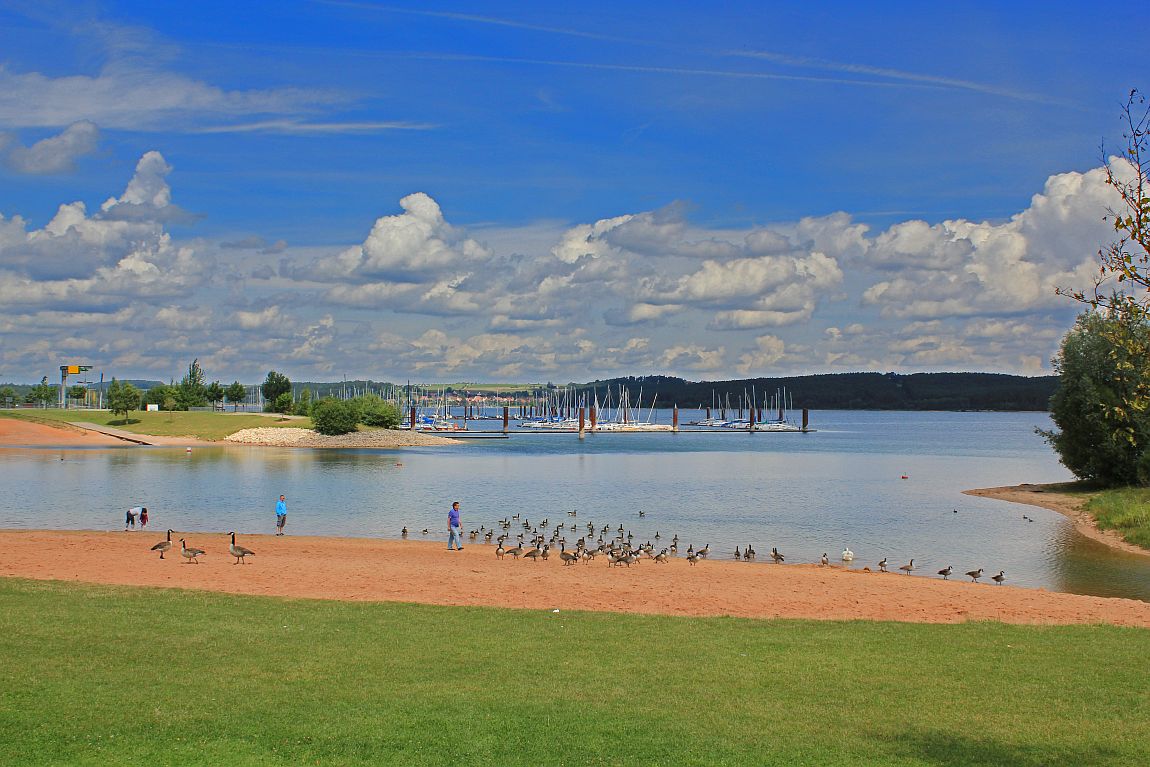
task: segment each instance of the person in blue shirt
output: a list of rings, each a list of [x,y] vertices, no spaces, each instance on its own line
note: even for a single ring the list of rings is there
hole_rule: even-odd
[[[286,523],[287,510],[286,499],[285,495],[281,495],[276,505],[276,523],[277,531],[276,536],[284,535],[283,529]]]
[[[457,544],[457,550],[462,550],[462,537],[460,515],[460,503],[457,501],[453,503],[448,515],[449,529],[448,551],[453,548],[453,543]]]

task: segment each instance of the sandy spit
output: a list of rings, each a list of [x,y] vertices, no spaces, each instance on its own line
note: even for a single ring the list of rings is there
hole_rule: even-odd
[[[222,533],[175,533],[175,547],[163,561],[149,547],[165,538],[162,529],[143,532],[0,531],[0,576],[124,585],[171,587],[245,594],[359,601],[390,601],[535,609],[585,610],[692,616],[736,616],[756,618],[855,619],[933,623],[989,620],[1025,624],[1112,624],[1150,628],[1150,603],[1135,600],[1093,597],[995,585],[806,565],[751,564],[714,560],[691,566],[682,558],[661,565],[647,560],[630,568],[608,566],[603,559],[565,567],[555,556],[544,562],[497,560],[493,545],[470,543],[460,552],[447,551],[444,540],[397,540],[241,535],[238,542],[258,552],[248,565],[236,565],[228,553],[228,537]],[[208,552],[197,565],[185,562],[179,553],[179,538]]]

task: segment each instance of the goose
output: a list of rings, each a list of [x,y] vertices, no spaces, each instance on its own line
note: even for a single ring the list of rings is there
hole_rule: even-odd
[[[401,536],[406,537],[407,537],[409,533],[408,528],[404,526],[401,531]]]
[[[738,546],[736,546],[736,548],[734,552],[734,559],[739,560],[743,557]]]
[[[560,557],[563,562],[564,566],[575,564],[579,559],[579,554],[576,552],[568,552],[564,550],[560,552]]]
[[[702,558],[707,558],[709,551],[709,542],[701,549],[697,551],[697,555]]]
[[[669,548],[669,552],[673,555],[677,556],[678,552],[678,548],[677,544],[672,544]]]
[[[900,571],[904,572],[909,576],[914,569],[914,561],[912,558],[909,563],[905,565],[899,567]]]
[[[689,544],[689,545],[688,549],[686,553],[688,557],[690,557],[695,556],[695,552],[693,548],[693,544]]]
[[[947,567],[943,569],[938,571],[938,575],[940,575],[945,579],[943,580],[948,580],[948,576],[952,573],[953,569],[949,564]]]
[[[497,546],[495,553],[498,559],[502,560],[506,552],[501,541]]]
[[[234,531],[229,533],[231,537],[231,542],[229,547],[229,551],[232,556],[237,558],[235,564],[246,563],[246,556],[255,554],[255,552],[245,547],[237,545],[235,541],[236,534]]]
[[[617,564],[620,563],[625,564],[629,568],[632,564],[636,564],[639,562],[639,558],[636,554],[632,553],[626,555],[618,560]]]
[[[641,510],[637,513],[640,518],[644,518],[645,516],[645,512]]]
[[[181,547],[181,554],[190,562],[198,564],[198,560],[197,557],[206,553],[202,550],[197,548],[190,548],[186,547],[184,539],[180,539]]]
[[[657,563],[667,563],[668,559],[668,551],[665,547],[660,553],[654,556],[654,561]]]
[[[848,548],[844,548],[841,556],[841,560],[845,562],[849,562],[853,561],[854,557],[854,553]]]
[[[972,580],[972,582],[977,582],[980,577],[981,579],[983,572],[983,568],[979,568],[978,570],[973,571],[969,571],[966,573]]]
[[[511,554],[516,560],[524,552],[523,545],[521,540],[516,548],[508,549],[505,553]]]
[[[158,543],[151,547],[150,551],[158,551],[160,555],[160,559],[164,559],[164,553],[172,548],[171,536],[174,531],[168,528],[166,540]]]
[[[772,547],[771,552],[771,556],[776,564],[785,561],[785,557],[774,547]]]
[[[428,528],[424,528],[422,531],[423,536],[424,535],[426,535],[429,533],[429,529]]]
[[[492,539],[493,535],[493,531],[490,530],[485,533],[484,538],[485,543],[490,543]]]
[[[694,565],[697,563],[698,559],[697,555],[693,553],[689,553],[686,558],[690,565]]]
[[[829,561],[828,554],[824,552],[820,560],[820,566],[824,567],[829,565]]]
[[[754,561],[756,557],[756,553],[752,546],[748,544],[745,550],[744,555],[744,559],[747,561]]]
[[[534,563],[542,552],[540,548],[534,548],[530,550],[523,553],[522,556],[525,559],[530,558]]]
[[[888,560],[885,556],[878,564],[879,570],[881,572],[888,572],[887,568],[887,564]]]
[[[542,549],[540,557],[543,561],[547,561],[549,557],[549,545],[544,545]]]
[[[999,574],[992,576],[992,580],[994,580],[997,585],[1001,585],[1005,579],[1005,575],[1004,571],[1000,570]]]

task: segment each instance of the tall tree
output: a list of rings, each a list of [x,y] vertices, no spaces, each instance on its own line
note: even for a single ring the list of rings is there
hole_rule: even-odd
[[[266,403],[266,406],[269,412],[275,412],[273,408],[277,399],[280,395],[291,391],[291,382],[286,376],[273,370],[268,372],[265,382],[261,386],[261,392]]]
[[[219,381],[215,381],[206,387],[206,395],[209,402],[214,406],[225,399],[225,391]]]
[[[229,385],[225,391],[226,399],[234,405],[234,410],[238,410],[238,404],[242,403],[246,398],[247,394],[247,390],[245,386],[238,381],[234,381],[233,384]]]
[[[181,410],[191,407],[202,407],[208,403],[208,395],[205,374],[197,359],[193,360],[177,388],[176,399]]]
[[[58,392],[57,388],[48,383],[47,376],[43,376],[39,384],[33,386],[26,396],[26,400],[30,403],[39,404],[45,407],[57,399]]]

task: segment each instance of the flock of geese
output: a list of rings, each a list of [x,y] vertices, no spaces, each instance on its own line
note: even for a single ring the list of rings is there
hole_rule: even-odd
[[[634,544],[635,535],[621,524],[616,528],[610,525],[599,527],[593,522],[582,524],[572,520],[551,526],[549,518],[545,518],[536,525],[517,515],[499,520],[491,529],[483,525],[468,532],[469,541],[477,541],[481,536],[485,544],[496,543],[495,554],[500,561],[509,556],[515,560],[547,561],[556,547],[564,566],[590,562],[601,556],[610,566],[631,566],[646,558],[661,564],[679,554],[679,536],[674,534],[669,545],[656,552],[656,545],[650,541],[640,544]],[[710,543],[699,549],[689,545],[685,553],[687,562],[693,566],[710,555]],[[757,554],[751,544],[742,548],[736,546],[733,555],[734,560],[749,562],[756,560]],[[769,556],[776,565],[787,559],[776,547],[772,547]],[[908,563],[898,566],[898,570],[908,575],[918,569],[913,558]],[[849,565],[855,558],[853,551],[846,547],[841,554],[841,560]],[[984,568],[965,572],[976,584],[983,576]],[[936,573],[946,581],[954,572],[953,566],[949,565]],[[565,529],[573,536],[579,535],[572,550],[568,550]],[[888,573],[888,558],[884,557],[876,564],[879,572]],[[991,578],[999,586],[1006,580],[1005,570],[1001,570]],[[830,557],[825,551],[819,561],[819,567],[830,566]],[[521,527],[524,531],[511,535],[512,526]],[[404,525],[400,537],[407,538],[410,532]],[[578,517],[578,510],[566,512],[570,518]],[[657,542],[663,537],[657,531],[654,538]],[[646,517],[645,511],[638,511],[639,518]],[[426,535],[431,531],[424,527],[421,534]],[[551,527],[550,538],[546,530]]]
[[[255,552],[236,543],[236,532],[229,532],[230,539],[229,554],[237,559],[233,564],[247,564],[246,557],[255,555]],[[199,564],[198,558],[206,553],[203,549],[187,546],[184,538],[179,539],[181,555],[185,558],[185,564]],[[166,539],[152,546],[149,550],[159,552],[159,559],[165,559],[164,554],[173,548],[172,536],[173,530],[168,528]]]

